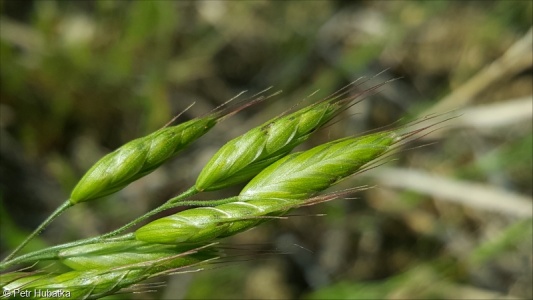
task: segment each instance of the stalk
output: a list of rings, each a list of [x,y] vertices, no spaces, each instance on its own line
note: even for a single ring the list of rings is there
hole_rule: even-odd
[[[133,233],[126,234],[122,236],[116,237],[119,234],[154,215],[167,209],[179,206],[214,206],[228,203],[236,201],[237,197],[233,197],[225,199],[207,201],[201,200],[196,200],[184,201],[183,199],[199,193],[194,187],[192,187],[176,197],[169,199],[166,203],[147,213],[127,224],[111,232],[98,236],[72,242],[50,247],[23,255],[12,259],[13,255],[4,259],[0,264],[0,271],[10,266],[19,263],[23,263],[34,262],[39,260],[50,259],[56,256],[59,251],[76,246],[87,245],[87,244],[111,242],[134,239]],[[49,224],[53,219],[48,222]],[[39,233],[35,233],[34,236]]]
[[[95,237],[68,243],[54,246],[50,247],[37,251],[32,252],[1,263],[0,264],[0,269],[5,269],[10,266],[15,264],[20,263],[34,262],[39,260],[48,259],[55,257],[59,251],[72,247],[94,243],[105,242],[112,242],[130,240],[136,239],[132,233],[121,236],[113,238],[103,239],[99,236]]]
[[[223,117],[221,111],[202,118],[197,118],[175,126],[165,127],[146,136],[131,141],[103,157],[92,166],[79,181],[72,191],[69,199],[59,207],[13,251],[1,262],[5,262],[13,257],[36,236],[41,232],[54,220],[66,210],[72,206],[79,203],[93,200],[116,192],[122,189],[132,182],[148,174],[209,131]],[[144,218],[140,218],[104,236],[104,237],[113,236],[127,229],[152,215],[148,215]]]
[[[168,200],[162,205],[154,209],[143,215],[123,226],[113,231],[100,236],[102,238],[109,238],[114,236],[157,214],[168,209],[173,208],[179,206],[214,206],[236,201],[238,197],[233,197],[224,199],[207,201],[199,201],[195,200],[185,201],[182,199],[195,195],[199,193],[194,185],[186,191],[179,195],[175,197]]]
[[[134,226],[138,223],[143,221],[156,214],[170,208],[174,207],[173,204],[181,201],[181,200],[197,194],[198,192],[193,186],[186,191],[182,193],[176,197],[172,198],[162,205],[154,209],[121,227],[113,231],[100,236],[100,237],[105,238],[112,237]]]
[[[33,238],[39,234],[54,220],[62,214],[62,213],[73,205],[70,200],[66,200],[63,204],[56,209],[53,213],[48,216],[48,218],[39,225],[21,244],[6,257],[2,260],[2,264],[10,259],[18,252],[28,244]]]

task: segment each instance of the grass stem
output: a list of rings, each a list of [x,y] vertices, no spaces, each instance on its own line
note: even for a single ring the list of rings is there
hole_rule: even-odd
[[[166,203],[160,206],[141,216],[121,227],[115,230],[100,236],[102,238],[107,238],[112,237],[130,228],[156,214],[170,208],[175,207],[178,202],[180,205],[182,200],[194,195],[198,193],[198,192],[194,186],[177,196],[168,200]]]
[[[127,234],[119,237],[113,238],[119,234],[154,215],[167,209],[182,205],[211,205],[219,204],[220,201],[227,202],[233,200],[203,201],[183,201],[187,198],[198,193],[194,186],[175,197],[170,199],[164,204],[121,227],[108,233],[98,236],[69,243],[59,245],[26,254],[13,259],[13,256],[29,242],[33,238],[37,235],[51,222],[64,211],[72,205],[68,200],[63,204],[53,213],[22,243],[9,255],[0,263],[0,270],[17,263],[34,261],[46,259],[55,256],[58,251],[71,247],[94,243],[115,241],[125,239],[134,239],[133,234]]]
[[[10,259],[25,246],[36,236],[42,232],[48,225],[65,211],[73,205],[68,199],[52,213],[48,217],[48,218],[39,225],[21,244],[7,256],[2,260],[2,264]]]
[[[84,245],[93,243],[110,242],[122,241],[127,240],[131,240],[135,239],[134,233],[129,233],[122,236],[111,238],[106,239],[99,236],[77,241],[59,245],[50,247],[23,255],[10,260],[6,260],[0,263],[0,270],[3,270],[12,265],[20,263],[25,263],[48,259],[52,259],[56,257],[59,252],[60,251],[71,247]]]

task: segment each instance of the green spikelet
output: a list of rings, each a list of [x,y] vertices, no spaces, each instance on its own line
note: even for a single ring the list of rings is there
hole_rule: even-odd
[[[32,295],[25,295],[31,299],[97,299],[106,295],[112,294],[125,287],[132,285],[150,277],[140,269],[133,269],[131,270],[103,270],[81,271],[73,271],[57,275],[50,274],[38,276],[28,276],[12,282],[3,287],[4,293],[8,292],[12,295],[14,299],[22,299],[20,292],[26,292]],[[16,293],[19,293],[18,298]]]
[[[347,138],[327,143],[304,152],[292,154],[279,160],[264,170],[250,181],[243,189],[239,196],[239,200],[247,200],[265,198],[300,199],[306,199],[333,185],[342,179],[356,172],[363,166],[379,157],[391,147],[397,139],[397,135],[393,132],[383,132],[355,138]]]
[[[19,275],[3,287],[4,292],[9,291],[12,295],[18,289],[32,292],[39,291],[40,295],[32,294],[30,298],[49,299],[65,298],[72,299],[97,299],[117,292],[124,288],[129,287],[146,279],[170,273],[178,269],[206,262],[216,258],[212,255],[213,251],[205,249],[213,245],[208,245],[204,247],[194,248],[180,254],[166,254],[160,257],[151,257],[150,259],[118,266],[114,265],[112,267],[84,268],[85,266],[77,270],[59,274],[44,274],[23,276]],[[113,245],[109,247],[100,245],[100,251],[108,251],[113,248],[118,249],[126,245]],[[98,245],[91,250],[87,247],[86,252],[97,251]],[[70,254],[77,252],[81,253],[80,248]],[[168,246],[158,245],[169,249]]]
[[[98,243],[74,247],[59,252],[58,257],[63,264],[75,270],[82,271],[84,270],[113,268],[117,267],[162,259],[166,257],[175,256],[172,260],[172,267],[177,267],[186,266],[206,260],[216,256],[217,252],[210,248],[197,251],[195,249],[195,245],[186,245],[174,246],[146,243],[138,241],[121,241],[117,242]],[[191,250],[195,251],[194,255],[186,255]]]
[[[138,229],[135,233],[136,238],[145,242],[170,244],[208,241],[220,237],[229,236],[241,231],[251,228],[261,222],[266,220],[264,216],[273,216],[282,214],[296,203],[283,199],[259,199],[245,202],[234,202],[213,207],[197,208],[186,210],[176,214],[156,220]]]
[[[199,118],[174,126],[161,129],[144,137],[133,140],[105,156],[93,165],[80,180],[71,193],[70,201],[73,205],[81,202],[88,201],[108,195],[122,189],[130,183],[150,173],[167,160],[185,148],[191,143],[209,131],[217,122],[217,116],[210,116],[203,118]]]
[[[0,286],[4,292],[3,295],[5,296],[7,292],[18,288],[24,285],[41,278],[48,276],[44,274],[40,274],[36,272],[22,272],[16,271],[18,272],[12,272],[8,273],[0,274]]]
[[[135,233],[136,240],[155,243],[172,243],[208,241],[216,238],[229,236],[252,227],[265,220],[264,216],[276,216],[284,214],[287,210],[311,202],[309,198],[335,184],[340,180],[355,173],[366,164],[375,160],[385,153],[397,141],[397,135],[392,132],[385,132],[354,138],[346,138],[321,145],[307,151],[289,155],[266,168],[261,172],[243,189],[235,202],[210,207],[189,209],[154,221],[138,229]]]
[[[266,167],[286,155],[298,145],[308,139],[310,135],[329,121],[352,102],[354,98],[339,99],[333,98],[306,107],[286,116],[275,118],[226,143],[212,158],[203,169],[197,179],[195,186],[198,191],[207,191],[219,189],[247,181],[253,177]]]

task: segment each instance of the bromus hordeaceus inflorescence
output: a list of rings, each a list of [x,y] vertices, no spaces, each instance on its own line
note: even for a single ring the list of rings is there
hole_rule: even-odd
[[[252,179],[235,198],[235,202],[223,204],[217,206],[191,209],[155,221],[142,227],[135,232],[136,239],[144,241],[159,243],[194,242],[209,240],[219,236],[228,236],[249,228],[259,223],[260,217],[272,214],[279,214],[305,203],[309,199],[317,193],[328,188],[340,180],[355,173],[364,165],[375,160],[387,151],[399,137],[393,132],[386,132],[355,138],[347,138],[321,145],[303,152],[291,154],[282,158],[266,168]],[[255,220],[245,219],[254,217],[259,217]]]
[[[288,154],[292,150],[310,137],[312,133],[320,129],[341,112],[356,103],[358,99],[373,92],[388,82],[381,83],[362,92],[347,96],[350,87],[356,84],[361,80],[356,81],[320,101],[289,114],[276,117],[230,141],[220,148],[202,170],[193,186],[178,196],[169,200],[163,205],[155,209],[114,232],[118,233],[155,214],[171,207],[184,204],[183,199],[202,191],[212,191],[235,185],[247,181],[271,164]],[[202,205],[211,205],[210,201]]]
[[[290,114],[272,119],[225,144],[211,159],[203,169],[196,180],[195,189],[199,191],[210,191],[234,185],[249,180],[266,167],[285,156],[297,146],[309,138],[312,133],[319,129],[348,107],[355,104],[355,100],[373,91],[387,83],[386,82],[349,97],[343,98],[345,94],[341,90],[320,102],[310,105]]]
[[[117,192],[136,180],[150,173],[209,131],[220,121],[232,115],[257,101],[266,98],[261,97],[227,113],[219,106],[213,113],[173,126],[166,126],[148,135],[138,138],[127,143],[98,160],[85,174],[78,182],[71,192],[70,198],[59,207],[25,240],[11,253],[3,261],[10,259],[34,237],[38,234],[50,223],[68,208],[79,203],[94,200]]]
[[[96,237],[55,246],[13,258],[9,256],[0,265],[1,270],[15,265],[49,261],[59,263],[72,270],[65,272],[32,272],[23,270],[2,274],[0,283],[5,292],[26,289],[40,289],[58,293],[67,291],[71,297],[93,299],[109,295],[136,285],[146,279],[191,268],[196,268],[218,258],[221,254],[214,241],[252,228],[265,221],[283,216],[292,209],[344,197],[358,189],[352,189],[322,195],[318,194],[348,177],[365,170],[396,148],[399,143],[405,142],[428,127],[412,132],[406,132],[406,127],[332,141],[302,152],[289,154],[294,148],[363,96],[375,91],[383,83],[359,93],[350,94],[353,84],[318,102],[275,118],[230,141],[219,150],[201,171],[194,185],[178,196],[115,231]],[[147,136],[130,142],[101,159],[84,176],[73,190],[69,205],[92,200],[115,192],[152,171],[209,130],[226,114],[216,113],[172,127],[164,128]],[[236,185],[249,181],[237,196],[225,199],[206,201],[186,200],[192,195]],[[190,209],[155,220],[130,233],[117,236],[121,232],[161,211],[179,205],[193,205],[202,207]],[[51,298],[58,295],[46,295],[40,298]]]
[[[4,274],[0,277],[4,294],[15,298],[21,295],[21,291],[28,291],[21,297],[47,299],[60,298],[83,299],[97,299],[114,293],[125,288],[131,288],[143,280],[179,271],[184,268],[197,266],[217,258],[218,252],[210,244],[200,247],[169,247],[164,245],[129,243],[89,245],[63,251],[60,255],[60,262],[74,270],[57,274],[51,273],[30,273],[16,272]]]

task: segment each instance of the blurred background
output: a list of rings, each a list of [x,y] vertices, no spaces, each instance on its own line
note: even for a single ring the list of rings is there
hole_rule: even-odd
[[[381,91],[348,110],[340,121],[315,135],[300,150],[334,139],[388,125],[399,119],[417,119],[431,113],[457,112],[460,116],[426,138],[414,142],[395,156],[397,160],[344,182],[335,189],[371,184],[377,187],[357,194],[358,199],[337,200],[293,212],[299,216],[273,221],[224,241],[229,257],[204,271],[162,278],[167,284],[156,292],[113,296],[107,299],[393,299],[436,298],[497,299],[532,298],[532,64],[532,37],[533,1],[194,1],[0,1],[0,149],[1,251],[3,257],[64,200],[83,173],[102,156],[130,140],[156,130],[195,101],[179,119],[183,121],[203,115],[246,89],[243,99],[273,85],[272,91],[283,90],[282,94],[247,109],[220,124],[169,163],[115,195],[71,208],[24,251],[109,232],[192,185],[202,167],[216,150],[228,140],[292,107],[312,92],[319,90],[309,101],[318,100],[362,76],[371,78],[361,90],[392,78],[402,78],[384,86]],[[228,197],[238,193],[239,187],[196,197],[202,199]]]

